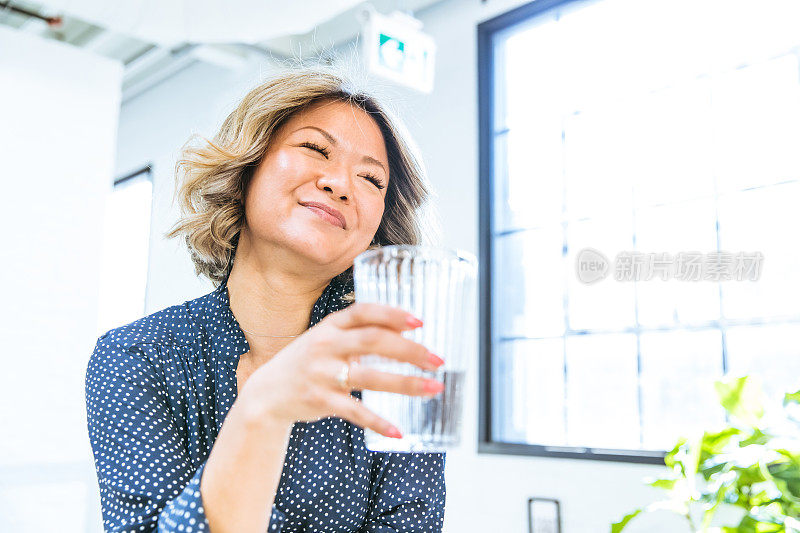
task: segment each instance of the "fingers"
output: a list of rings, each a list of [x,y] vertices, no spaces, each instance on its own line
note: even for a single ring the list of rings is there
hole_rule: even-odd
[[[417,396],[429,396],[437,394],[444,390],[444,384],[438,381],[419,376],[408,376],[385,372],[359,365],[352,365],[350,370],[349,383],[352,389],[360,390],[365,389]]]
[[[339,349],[347,355],[359,355],[378,354],[382,356],[413,364],[423,369],[432,371],[437,369],[444,361],[432,354],[424,345],[403,337],[392,331],[381,327],[369,326],[346,330],[339,337]]]
[[[400,332],[422,326],[422,322],[409,313],[401,309],[382,304],[372,303],[356,302],[345,309],[328,315],[326,319],[340,328],[345,329],[367,326],[380,326]]]
[[[356,355],[377,354],[404,362],[408,362],[426,370],[436,370],[443,362],[440,358],[430,353],[423,345],[402,337],[397,333],[422,326],[421,322],[412,315],[401,309],[381,304],[357,302],[346,309],[329,315],[324,319],[340,331],[335,336],[336,342],[330,347],[341,355]]]
[[[363,428],[369,428],[378,433],[388,437],[398,438],[401,436],[399,430],[390,423],[377,415],[365,407],[353,397],[348,395],[338,395],[333,395],[331,400],[334,416],[343,418]]]

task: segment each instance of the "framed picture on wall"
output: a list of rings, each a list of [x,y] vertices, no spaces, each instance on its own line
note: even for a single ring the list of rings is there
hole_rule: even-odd
[[[561,517],[560,502],[556,499],[532,497],[528,499],[528,529],[529,533],[561,533]]]

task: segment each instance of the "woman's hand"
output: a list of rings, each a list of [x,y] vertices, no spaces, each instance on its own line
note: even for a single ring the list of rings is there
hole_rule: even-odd
[[[444,362],[421,345],[402,336],[401,332],[419,327],[422,323],[403,310],[385,305],[369,303],[355,303],[343,310],[330,314],[279,352],[269,361],[257,369],[245,383],[240,396],[246,399],[256,417],[268,416],[281,422],[314,421],[331,416],[341,417],[357,425],[391,437],[400,437],[399,431],[388,422],[366,408],[338,384],[336,377],[343,365],[358,360],[361,355],[375,354],[416,365],[425,370],[434,370]],[[359,390],[366,389],[418,396],[433,395],[444,389],[442,382],[417,376],[404,376],[352,364],[348,382],[351,389]]]

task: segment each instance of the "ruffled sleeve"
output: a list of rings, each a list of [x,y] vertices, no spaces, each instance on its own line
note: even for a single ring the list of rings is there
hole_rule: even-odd
[[[206,462],[204,462],[199,468],[186,487],[177,498],[171,500],[161,512],[158,521],[158,532],[167,532],[180,531],[184,532],[199,531],[208,531],[208,525],[203,510],[200,489],[200,482]],[[279,533],[282,529],[286,518],[284,513],[273,506],[268,533]]]

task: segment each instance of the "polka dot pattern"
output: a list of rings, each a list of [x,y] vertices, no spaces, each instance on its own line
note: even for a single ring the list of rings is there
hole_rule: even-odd
[[[105,531],[137,531],[201,532],[209,530],[199,489],[204,465],[227,414],[237,395],[236,370],[240,356],[249,350],[248,343],[229,307],[227,279],[207,295],[159,311],[100,336],[88,363],[85,385],[89,436],[98,476]],[[444,453],[377,453],[365,449],[363,429],[339,418],[331,417],[310,423],[298,422],[293,426],[268,531],[285,533],[306,532],[440,532],[445,513]],[[314,305],[309,326],[348,304],[340,298],[353,290],[353,278],[345,273],[333,279]],[[351,394],[360,399],[360,390]]]

